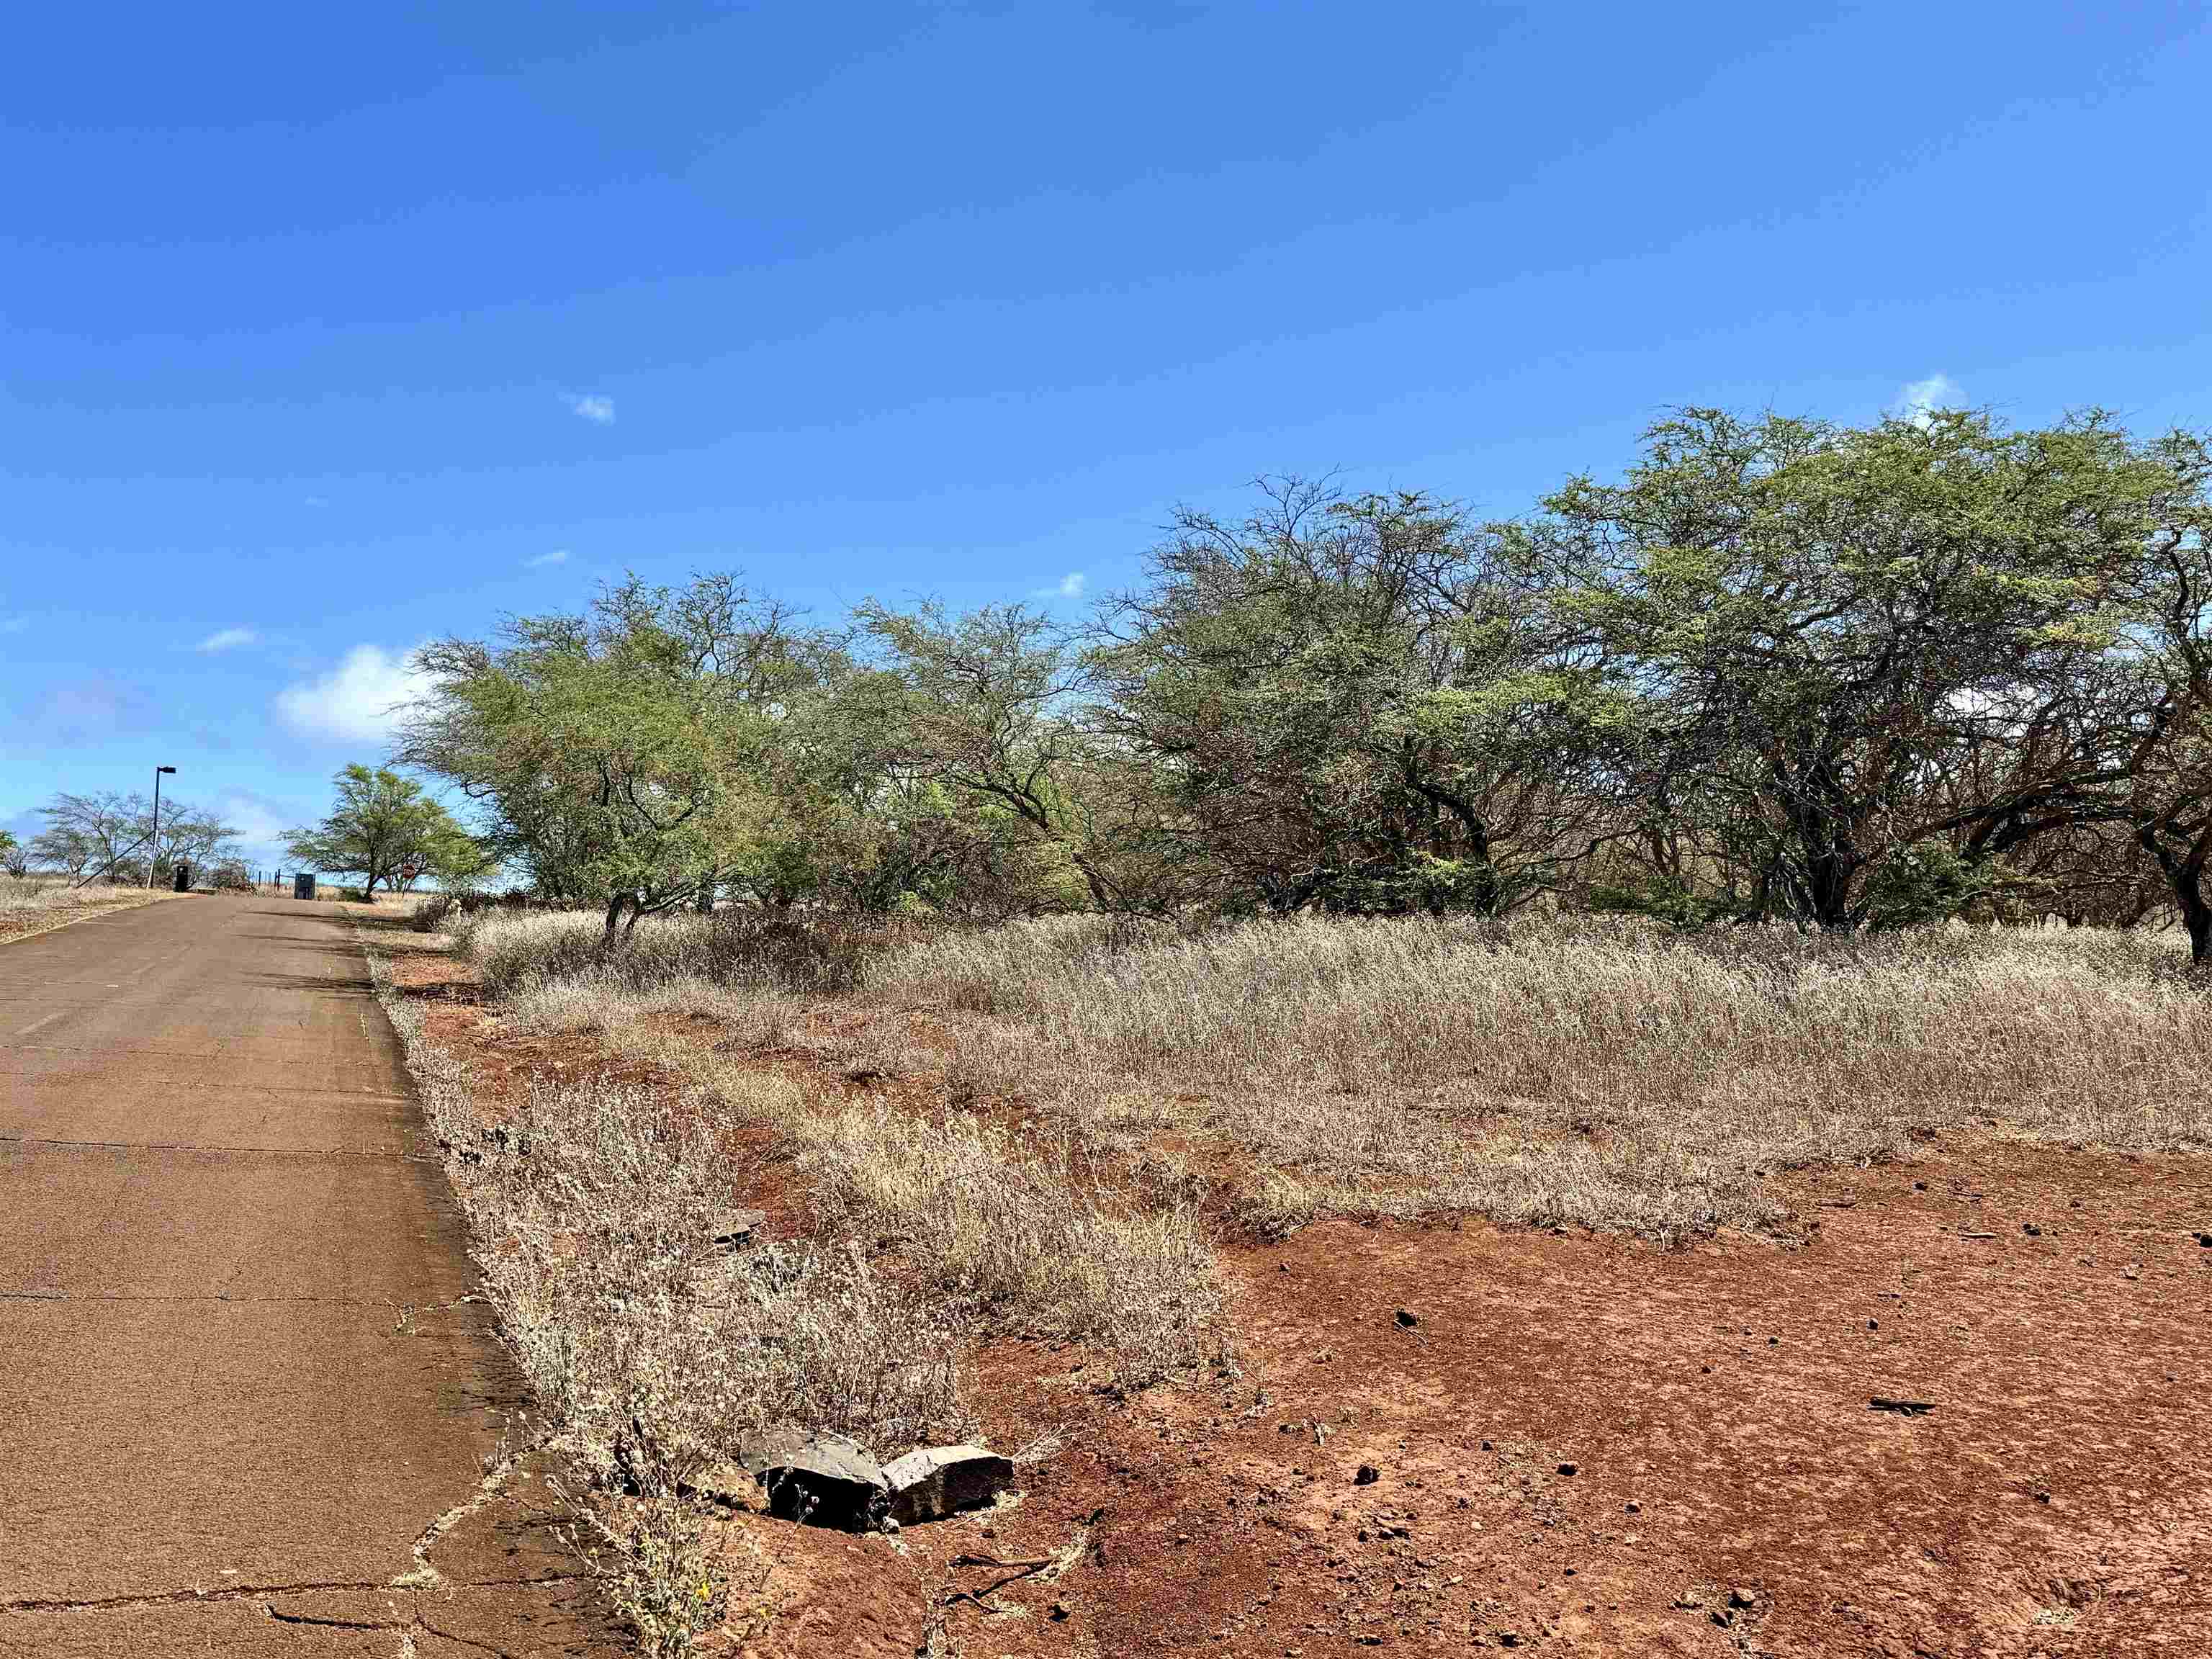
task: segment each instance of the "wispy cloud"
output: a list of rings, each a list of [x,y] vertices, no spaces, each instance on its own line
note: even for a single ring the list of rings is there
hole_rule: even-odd
[[[0,617],[0,635],[13,635],[27,631],[30,619],[23,615]]]
[[[1085,591],[1086,578],[1085,572],[1073,571],[1064,575],[1054,586],[1035,591],[1031,597],[1041,599],[1079,599]]]
[[[373,643],[353,647],[336,667],[319,677],[286,687],[275,699],[276,712],[284,723],[302,735],[363,744],[386,744],[392,740],[408,706],[428,690],[428,678],[412,668],[410,651],[388,651]]]
[[[218,796],[216,811],[248,845],[261,848],[272,848],[282,842],[289,828],[302,821],[303,815],[272,798],[242,789],[231,789]]]
[[[252,629],[243,627],[232,627],[219,630],[199,641],[195,649],[202,653],[218,653],[257,643],[258,635]]]
[[[569,550],[560,549],[528,558],[522,562],[526,568],[539,568],[555,567],[566,562],[570,556]]]
[[[1961,407],[1964,398],[1963,389],[1947,374],[1940,372],[1907,384],[1900,390],[1899,399],[1905,416],[1915,424],[1924,428],[1929,425],[1936,410]]]
[[[616,420],[615,404],[611,398],[602,394],[562,392],[562,398],[573,413],[581,419],[599,425],[611,425]]]

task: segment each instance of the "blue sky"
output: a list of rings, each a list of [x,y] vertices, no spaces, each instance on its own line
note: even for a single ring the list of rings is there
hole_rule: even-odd
[[[1510,514],[1576,470],[1617,471],[1645,422],[1684,402],[1868,419],[1923,392],[2035,422],[2097,402],[2147,427],[2212,423],[2212,213],[2200,116],[2212,37],[2202,7],[1077,6],[40,7],[14,15],[0,88],[0,823],[17,827],[54,790],[144,787],[156,762],[177,764],[176,793],[229,811],[267,862],[280,826],[320,811],[332,769],[382,751],[377,718],[414,643],[520,611],[578,607],[602,578],[726,567],[830,615],[862,595],[933,592],[956,603],[1036,593],[1066,607],[1127,580],[1171,503],[1232,507],[1255,472],[1340,469],[1347,483],[1423,488]]]

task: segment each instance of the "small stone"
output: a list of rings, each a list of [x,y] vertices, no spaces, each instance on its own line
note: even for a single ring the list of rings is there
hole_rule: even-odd
[[[1729,1595],[1729,1607],[1740,1610],[1753,1608],[1756,1604],[1756,1595],[1754,1591],[1743,1586],[1731,1589]]]
[[[1630,1500],[1625,1505],[1625,1512],[1628,1514],[1636,1514],[1640,1512],[1640,1505],[1637,1501]]]
[[[1879,1329],[1878,1319],[1869,1318],[1867,1324],[1867,1328],[1869,1331]]]
[[[1361,1464],[1357,1468],[1354,1478],[1356,1485],[1364,1486],[1373,1484],[1379,1480],[1381,1473],[1378,1468],[1370,1464]]]
[[[1571,1462],[1563,1462],[1557,1465],[1558,1473],[1563,1476],[1573,1476],[1578,1473],[1578,1465]]]
[[[1048,1616],[1054,1622],[1065,1621],[1070,1615],[1070,1610],[1064,1601],[1055,1601],[1052,1605]]]
[[[1401,1328],[1413,1328],[1420,1323],[1419,1316],[1402,1307],[1396,1310],[1394,1316],[1395,1323]]]
[[[2022,1228],[2025,1234],[2030,1237],[2041,1237],[2041,1229],[2038,1224],[2029,1222],[2022,1224]]]
[[[2197,1232],[2195,1236],[2197,1242],[2201,1248],[2212,1249],[2212,1231]]]

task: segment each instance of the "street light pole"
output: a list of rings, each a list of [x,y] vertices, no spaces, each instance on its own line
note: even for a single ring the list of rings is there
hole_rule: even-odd
[[[157,766],[155,776],[153,823],[150,834],[145,888],[149,891],[152,884],[155,861],[158,853],[158,833],[161,776],[166,774],[173,775],[177,769],[173,766]]]

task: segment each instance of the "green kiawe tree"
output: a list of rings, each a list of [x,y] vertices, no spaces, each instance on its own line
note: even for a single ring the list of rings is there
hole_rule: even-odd
[[[1856,429],[1773,416],[1751,422],[1700,409],[1651,428],[1644,460],[1618,485],[1577,479],[1553,496],[1533,530],[1583,574],[1557,603],[1588,627],[1645,714],[1634,780],[1654,841],[1686,836],[1721,878],[1740,912],[1830,929],[1923,921],[1980,891],[1989,861],[2105,801],[2130,769],[2086,693],[2131,623],[2130,594],[2147,543],[2178,489],[2170,460],[2094,413],[2040,431],[2007,432],[1981,413],[1951,411]]]
[[[1164,822],[1218,871],[1218,902],[1285,914],[1310,905],[1340,911],[1465,910],[1495,917],[1559,886],[1604,835],[1610,775],[1600,761],[1623,699],[1606,684],[1596,653],[1559,629],[1543,605],[1545,548],[1510,529],[1473,525],[1451,507],[1414,494],[1339,500],[1324,486],[1291,481],[1267,485],[1259,511],[1237,524],[1187,510],[1152,555],[1152,583],[1110,608],[1096,659],[1106,696],[1099,724],[1149,763],[1176,811]]]
[[[337,799],[331,812],[317,825],[293,830],[286,838],[286,855],[299,865],[334,875],[356,875],[362,878],[364,896],[372,896],[380,881],[393,890],[404,890],[441,859],[453,860],[470,838],[447,811],[416,781],[390,770],[356,763],[343,768],[333,779]]]
[[[548,897],[605,907],[608,942],[627,934],[639,917],[706,898],[757,864],[775,816],[768,794],[767,759],[787,701],[811,682],[817,641],[793,628],[784,607],[751,596],[733,574],[709,574],[673,590],[631,579],[602,592],[587,615],[510,618],[493,642],[452,639],[424,647],[416,658],[432,684],[412,714],[402,758],[454,782],[483,809],[492,854],[525,868]]]

